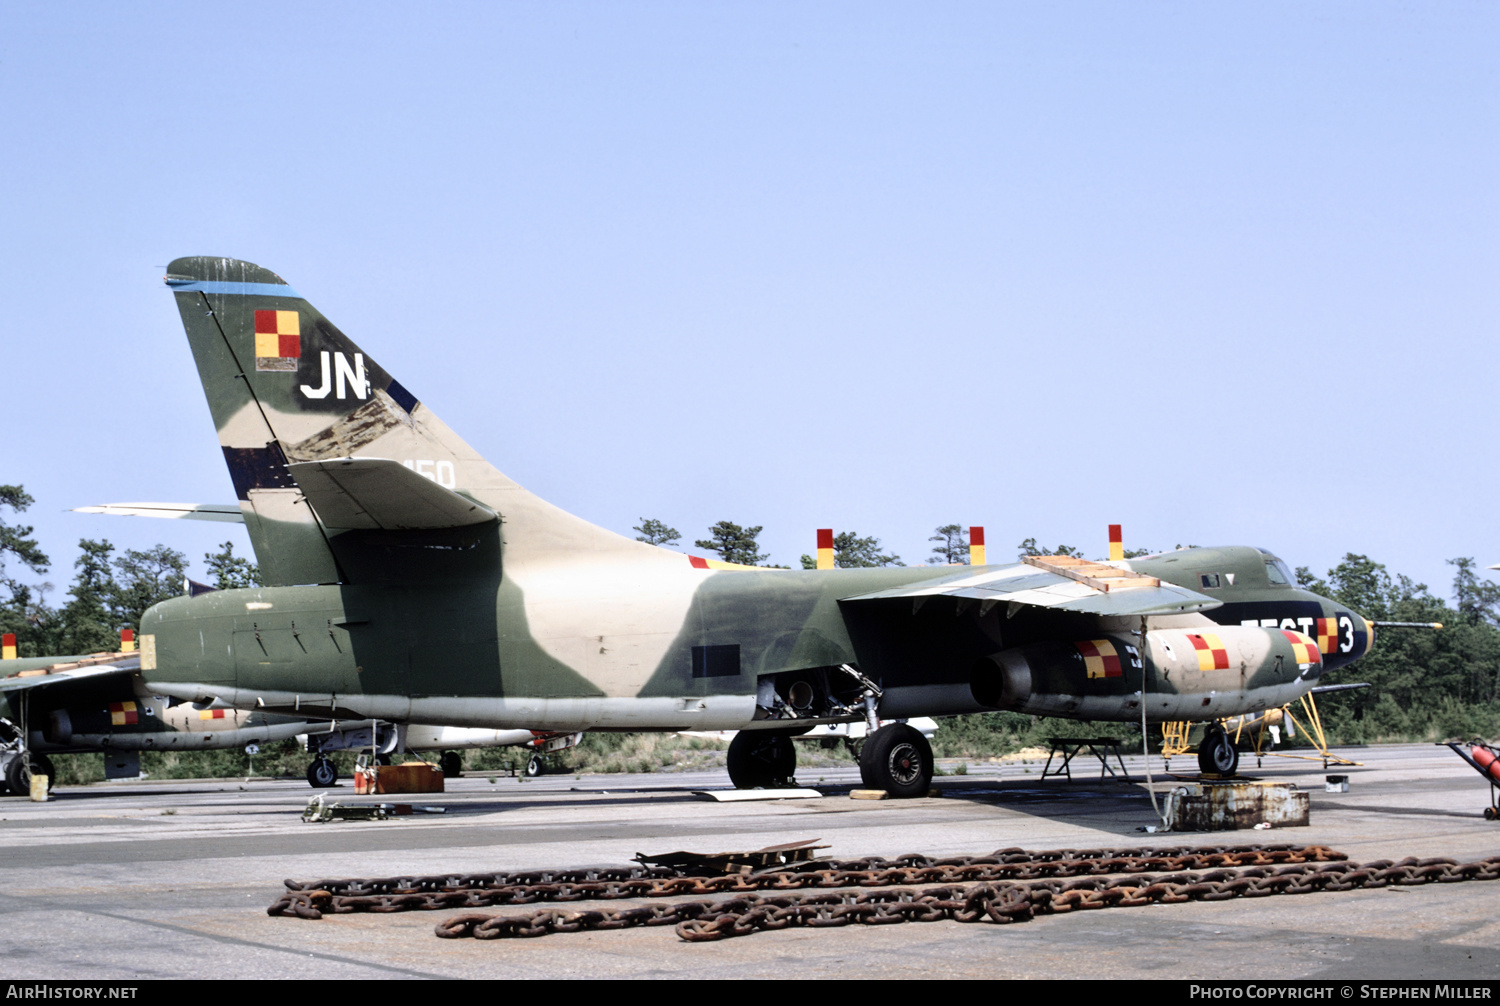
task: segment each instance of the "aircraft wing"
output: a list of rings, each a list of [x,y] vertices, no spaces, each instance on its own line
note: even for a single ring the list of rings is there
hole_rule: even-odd
[[[402,530],[455,528],[481,524],[497,519],[496,512],[393,460],[374,458],[343,458],[330,460],[289,463],[286,467],[320,520],[329,528]]]
[[[942,596],[980,600],[983,611],[1000,602],[1011,606],[1011,614],[1023,605],[1105,616],[1167,615],[1200,611],[1221,607],[1222,601],[1121,567],[1063,556],[1028,557],[1021,563],[980,572],[964,571],[945,578],[844,598],[843,603],[890,598],[912,598],[918,603],[927,598]]]
[[[95,653],[87,657],[63,658],[56,663],[44,664],[35,659],[20,661],[24,669],[0,679],[0,694],[89,678],[136,673],[140,668],[140,652],[122,653]]]
[[[154,502],[130,502],[75,508],[72,512],[181,519],[187,519],[244,523],[239,503],[221,504],[159,503]]]

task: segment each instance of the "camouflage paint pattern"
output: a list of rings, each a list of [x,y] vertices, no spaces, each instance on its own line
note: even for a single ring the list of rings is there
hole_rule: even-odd
[[[1197,549],[1119,564],[1163,581],[1135,592],[1102,592],[1039,569],[1002,566],[778,571],[698,559],[616,535],[552,506],[505,477],[444,425],[424,404],[272,272],[238,260],[199,257],[175,260],[166,279],[176,299],[266,587],[174,599],[150,609],[142,623],[143,670],[153,691],[181,698],[317,714],[525,729],[790,729],[854,717],[847,664],[882,686],[881,716],[941,715],[1004,707],[1101,718],[1139,719],[1143,683],[1149,719],[1205,719],[1262,708],[1271,697],[1303,694],[1324,670],[1360,656],[1372,640],[1363,618],[1268,576],[1270,557],[1254,549]],[[1227,614],[1234,667],[1186,671],[1187,633],[1220,626]],[[1345,619],[1348,647],[1301,665],[1288,663],[1309,641],[1301,620]],[[439,510],[473,510],[479,523],[434,520],[403,504],[418,477],[442,488]],[[1097,673],[1099,640],[1117,656],[1129,645],[1137,651],[1112,674]],[[810,687],[818,702],[792,716],[787,697],[797,681]],[[997,675],[1022,675],[1028,681],[1024,697],[993,686]]]

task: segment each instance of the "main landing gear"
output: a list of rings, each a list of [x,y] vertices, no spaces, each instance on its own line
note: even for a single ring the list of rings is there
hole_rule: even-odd
[[[4,785],[12,794],[25,796],[30,793],[32,775],[47,775],[49,792],[55,783],[55,770],[50,760],[45,755],[22,751],[13,755],[4,765],[3,778]]]
[[[741,730],[731,741],[727,755],[727,766],[731,781],[738,789],[777,788],[793,785],[796,765],[796,752],[791,738],[785,735]]]
[[[1226,777],[1233,777],[1237,771],[1239,753],[1233,740],[1219,724],[1210,724],[1198,749],[1198,761],[1201,772]]]
[[[894,798],[912,798],[926,795],[930,788],[934,763],[930,744],[918,730],[904,723],[891,723],[879,729],[865,741],[860,751],[859,760],[862,781],[866,786],[884,790]]]

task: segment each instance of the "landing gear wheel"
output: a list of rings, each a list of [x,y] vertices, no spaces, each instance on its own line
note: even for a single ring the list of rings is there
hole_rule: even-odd
[[[1232,740],[1220,726],[1212,725],[1208,730],[1198,750],[1198,762],[1202,773],[1230,777],[1236,775],[1239,757],[1239,753]]]
[[[934,763],[930,744],[920,732],[906,724],[897,723],[882,727],[866,740],[860,754],[861,777],[865,785],[884,790],[895,798],[912,798],[926,795],[930,788]]]
[[[741,731],[732,739],[727,754],[727,767],[731,781],[737,789],[772,788],[788,785],[796,771],[796,751],[791,738],[784,735],[769,735],[757,732]]]
[[[17,755],[9,760],[5,767],[5,782],[11,792],[16,795],[24,796],[29,794],[32,771],[32,767],[26,755]]]
[[[1491,807],[1486,807],[1484,811],[1484,819],[1492,821],[1497,819],[1497,816],[1500,816],[1500,810],[1493,806]]]
[[[458,778],[462,772],[463,764],[461,755],[455,751],[448,751],[441,754],[439,765],[441,771],[445,778]]]
[[[318,788],[327,788],[335,785],[337,778],[337,769],[333,762],[325,757],[319,757],[312,762],[307,769],[306,776],[311,787]]]
[[[536,777],[543,773],[543,760],[539,754],[532,754],[525,765],[524,772],[527,777]]]

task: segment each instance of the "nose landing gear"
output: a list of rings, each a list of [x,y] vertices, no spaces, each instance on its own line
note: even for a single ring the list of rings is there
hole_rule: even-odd
[[[309,784],[315,788],[327,788],[333,786],[337,779],[337,770],[332,760],[320,755],[309,765],[306,775]]]

